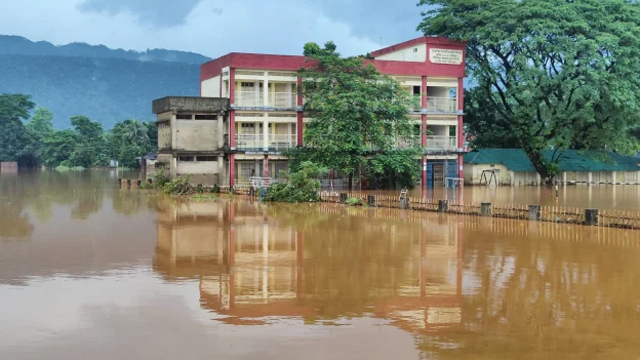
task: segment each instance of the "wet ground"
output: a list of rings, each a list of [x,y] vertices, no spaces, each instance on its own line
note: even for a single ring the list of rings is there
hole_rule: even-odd
[[[123,174],[96,171],[80,173],[43,173],[0,176],[0,341],[0,359],[198,359],[221,358],[246,359],[512,359],[638,359],[640,351],[640,232],[382,209],[348,208],[333,204],[267,205],[242,199],[181,203],[139,190],[119,190],[115,180]],[[606,203],[605,187],[593,187],[588,201],[588,187],[567,188],[566,200],[632,205],[630,188],[618,187],[615,203]],[[517,188],[512,195],[526,200],[537,197],[535,189]]]

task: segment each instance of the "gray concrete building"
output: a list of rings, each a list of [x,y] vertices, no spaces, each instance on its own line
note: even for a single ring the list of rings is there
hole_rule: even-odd
[[[225,119],[228,115],[229,107],[229,99],[221,98],[195,97],[182,97],[172,96],[154,100],[152,106],[153,113],[157,115],[158,141],[158,154],[155,167],[164,169],[170,177],[191,175],[191,182],[211,185],[220,183],[225,177],[224,150],[224,132]]]

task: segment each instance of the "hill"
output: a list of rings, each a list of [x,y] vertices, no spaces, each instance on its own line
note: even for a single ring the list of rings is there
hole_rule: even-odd
[[[143,120],[152,120],[151,103],[153,99],[169,95],[193,96],[198,94],[199,74],[199,64],[210,59],[198,54],[159,49],[138,52],[77,43],[61,46],[55,46],[46,42],[32,42],[24,38],[11,36],[0,36],[0,93],[17,93],[30,94],[39,107],[45,107],[53,111],[55,128],[70,128],[69,118],[78,115],[85,115],[109,129],[117,122],[132,118]]]

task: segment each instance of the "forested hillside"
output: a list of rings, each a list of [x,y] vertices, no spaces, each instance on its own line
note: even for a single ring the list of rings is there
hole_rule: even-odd
[[[198,95],[199,64],[208,58],[195,54],[158,50],[143,53],[129,52],[122,50],[111,50],[105,47],[82,44],[73,44],[62,47],[14,39],[23,45],[4,46],[9,42],[6,37],[0,37],[0,93],[10,93],[29,94],[39,106],[48,108],[54,115],[53,123],[55,128],[67,128],[71,126],[69,118],[78,115],[83,115],[101,123],[105,129],[110,129],[115,123],[128,119],[152,120],[151,103],[153,99],[169,95]],[[171,62],[159,60],[164,57],[176,60]],[[178,62],[179,57],[188,62]],[[35,46],[25,45],[24,41],[28,42]],[[79,56],[71,56],[76,52]],[[70,51],[75,48],[79,51]],[[131,60],[135,58],[144,60]]]

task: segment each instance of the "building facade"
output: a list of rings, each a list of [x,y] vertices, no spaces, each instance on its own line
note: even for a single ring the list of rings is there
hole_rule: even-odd
[[[219,155],[223,160],[218,162],[221,184],[234,186],[247,184],[252,176],[277,178],[279,171],[287,168],[287,160],[281,155],[284,150],[297,146],[302,146],[305,124],[311,120],[303,110],[303,98],[298,90],[303,80],[296,75],[299,69],[310,64],[304,56],[239,53],[231,53],[201,65],[200,96],[208,98],[220,98],[229,100],[229,111],[219,131],[223,132],[222,141],[226,152]],[[462,158],[464,144],[463,131],[463,81],[465,74],[465,44],[441,38],[421,37],[372,52],[372,63],[380,72],[396,79],[413,98],[410,116],[421,136],[399,146],[419,146],[427,150],[426,155],[421,161],[423,166],[422,186],[442,185],[446,178],[463,178]]]
[[[190,175],[192,182],[206,184],[218,184],[224,182],[224,162],[225,152],[223,140],[223,126],[228,117],[229,103],[228,99],[199,97],[166,97],[152,101],[153,112],[157,117],[156,125],[158,130],[158,153],[155,162],[156,168],[163,168],[167,170],[170,177]]]

